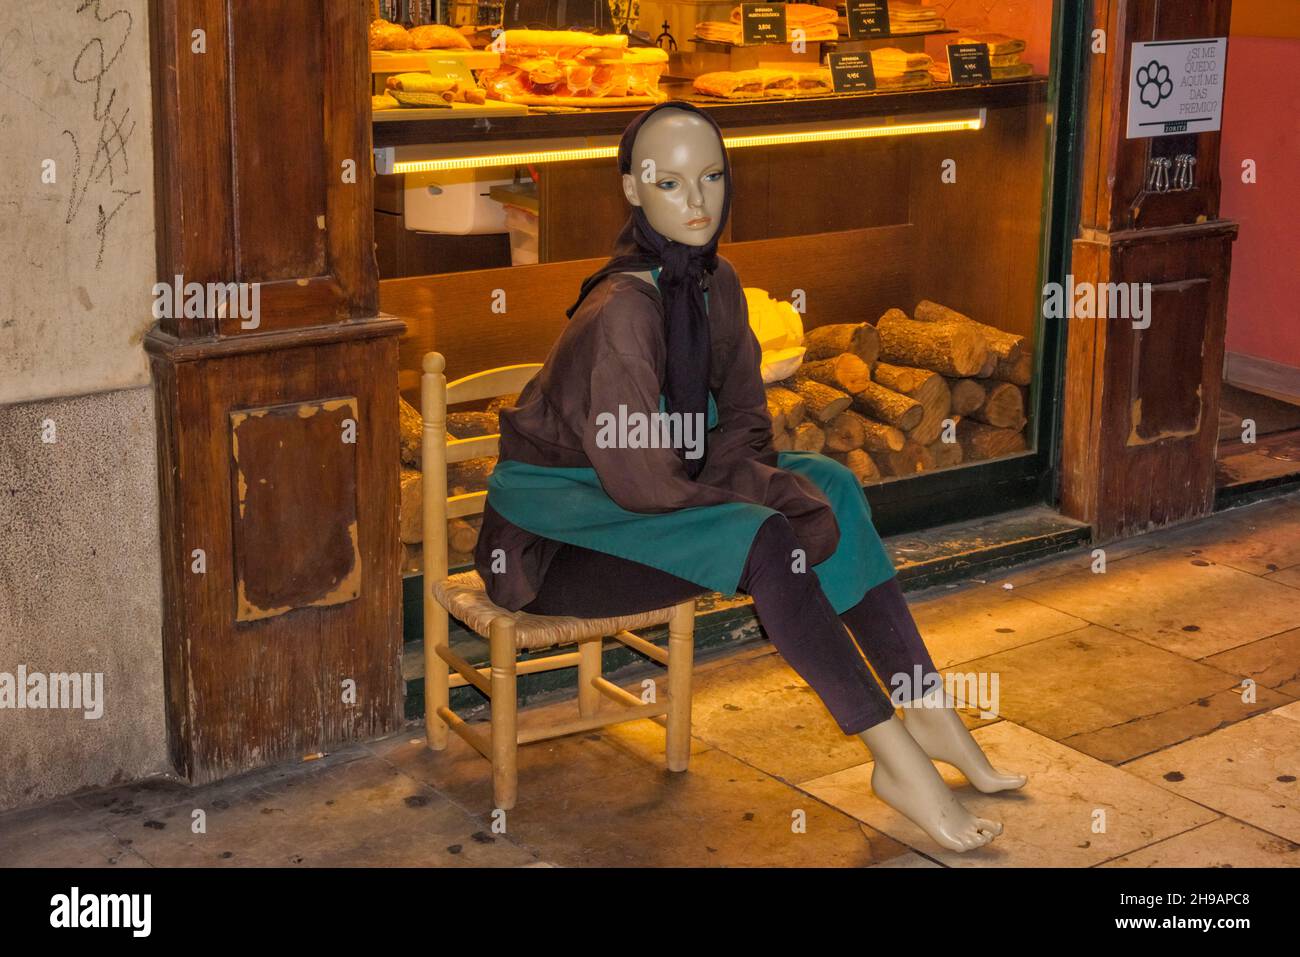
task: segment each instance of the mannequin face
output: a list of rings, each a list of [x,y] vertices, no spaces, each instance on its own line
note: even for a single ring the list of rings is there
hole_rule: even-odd
[[[658,111],[642,127],[633,146],[632,173],[622,176],[624,194],[631,204],[642,208],[650,225],[668,239],[688,245],[705,246],[722,227],[721,218],[726,189],[722,146],[714,129],[704,118],[684,110],[669,108]]]

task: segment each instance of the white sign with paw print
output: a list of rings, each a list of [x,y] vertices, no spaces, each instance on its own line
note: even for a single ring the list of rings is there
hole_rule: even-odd
[[[1129,139],[1220,130],[1227,48],[1227,38],[1162,41],[1132,44],[1131,57],[1127,135]]]

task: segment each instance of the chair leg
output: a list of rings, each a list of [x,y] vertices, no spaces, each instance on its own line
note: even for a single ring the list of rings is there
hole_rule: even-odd
[[[601,692],[592,684],[592,679],[602,674],[602,664],[603,636],[582,641],[579,646],[578,685],[578,704],[580,716],[587,717],[596,714],[600,705]]]
[[[449,707],[449,665],[437,652],[438,647],[447,647],[449,638],[449,616],[447,610],[429,595],[425,602],[424,651],[424,682],[426,739],[428,747],[439,752],[447,747],[449,730],[448,725],[437,713],[437,707]],[[425,589],[432,590],[432,576],[426,576]]]
[[[514,620],[505,616],[497,616],[490,625],[491,705],[491,742],[494,807],[504,810],[513,809],[517,796],[517,760],[518,738],[517,715],[517,653]]]
[[[691,700],[691,687],[693,667],[693,637],[695,621],[695,600],[691,599],[676,605],[669,623],[668,689],[669,697],[666,736],[666,752],[667,766],[670,771],[686,771],[690,752]]]

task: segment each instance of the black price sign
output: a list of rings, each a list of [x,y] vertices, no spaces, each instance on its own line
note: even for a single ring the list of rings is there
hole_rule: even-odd
[[[890,31],[889,10],[888,0],[846,0],[846,14],[848,34],[851,38],[888,35]]]
[[[987,83],[992,80],[988,45],[984,44],[951,44],[946,48],[952,82],[957,85]]]
[[[786,43],[786,9],[784,3],[741,3],[742,44],[747,45],[765,43]]]
[[[876,87],[873,65],[869,52],[827,53],[828,64],[831,74],[833,90],[837,93],[857,93],[874,91]]]

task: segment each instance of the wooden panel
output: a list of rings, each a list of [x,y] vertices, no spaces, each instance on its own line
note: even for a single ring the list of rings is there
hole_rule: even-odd
[[[494,366],[544,361],[567,321],[564,312],[575,300],[582,280],[605,262],[603,258],[385,281],[380,284],[381,308],[407,322],[408,333],[401,346],[401,386],[408,399],[417,396],[420,362],[425,352],[436,349],[446,357],[449,380]],[[907,225],[722,245],[719,252],[733,263],[743,285],[765,288],[775,296],[788,299],[795,287],[806,291],[805,328],[833,322],[874,320],[887,309],[908,302],[913,293],[910,276],[914,227]],[[505,291],[505,312],[493,312],[493,290]]]
[[[356,432],[359,415],[355,396],[314,402],[285,404],[230,412],[231,464],[237,621],[258,620],[308,606],[325,606],[355,600],[360,593],[362,568],[357,540]],[[297,546],[286,553],[282,543],[295,540]]]
[[[1206,344],[1202,335],[1211,327],[1208,312],[1214,290],[1208,279],[1198,278],[1178,282],[1154,284],[1151,291],[1151,315],[1160,317],[1160,325],[1137,331],[1134,340],[1134,360],[1129,388],[1131,396],[1128,446],[1145,444],[1163,439],[1192,435],[1199,431],[1202,411],[1201,380],[1190,376],[1170,375],[1170,370],[1197,370],[1200,365],[1200,356]]]
[[[1228,36],[1232,0],[1206,0],[1196,3],[1177,3],[1164,0],[1093,0],[1090,28],[1106,29],[1108,41],[1106,54],[1089,54],[1087,114],[1082,125],[1085,162],[1084,189],[1080,215],[1081,226],[1117,230],[1139,227],[1157,227],[1216,219],[1219,212],[1219,132],[1195,135],[1197,188],[1177,193],[1148,193],[1144,190],[1150,156],[1163,154],[1162,138],[1126,139],[1131,43]]]
[[[401,594],[397,530],[398,488],[396,362],[401,323],[373,320],[308,331],[189,344],[155,332],[146,341],[151,353],[160,426],[159,454],[163,539],[164,654],[171,753],[181,773],[197,783],[389,732],[400,724]],[[356,541],[364,587],[356,600],[323,607],[311,606],[257,621],[236,620],[236,496],[231,483],[230,414],[249,408],[319,402],[345,396],[355,397],[357,427],[355,454]],[[278,536],[258,531],[259,560],[266,569],[276,562],[303,569],[308,582],[334,577],[325,560],[314,554],[316,532],[283,520]],[[336,472],[327,483],[303,484],[315,496],[340,502],[348,478]],[[355,705],[344,700],[343,681],[356,681]],[[197,571],[195,550],[201,550],[205,565]]]
[[[236,45],[231,66],[232,107],[237,124],[238,147],[234,156],[240,278],[262,282],[323,275],[327,268],[325,241],[324,94],[324,6],[317,0],[277,0],[273,3],[234,3],[230,6],[231,30]]]
[[[1040,105],[1025,108],[989,110],[984,131],[911,138],[911,202],[918,254],[914,266],[915,295],[950,306],[978,320],[1026,337],[1031,345],[1035,342],[1041,305],[1039,282],[1043,229],[1044,174],[1047,160],[1046,113]],[[955,161],[956,182],[941,181],[944,161]],[[911,301],[904,308],[910,312],[917,302]]]
[[[1062,467],[1062,508],[1068,515],[1091,523],[1100,542],[1206,514],[1212,506],[1227,290],[1234,225],[1221,223],[1200,227],[1094,234],[1076,243],[1072,270],[1078,282],[1151,282],[1162,293],[1153,297],[1150,329],[1136,331],[1128,318],[1070,320]]]
[[[370,171],[370,116],[368,95],[367,0],[287,0],[274,4],[241,3],[236,0],[155,0],[151,5],[156,143],[157,238],[160,279],[182,275],[185,281],[264,283],[259,325],[245,330],[239,316],[163,320],[164,331],[184,337],[258,334],[374,315],[377,309],[377,276],[373,242],[373,180]],[[190,51],[194,29],[206,31],[207,53]],[[345,176],[345,162],[355,174]]]

